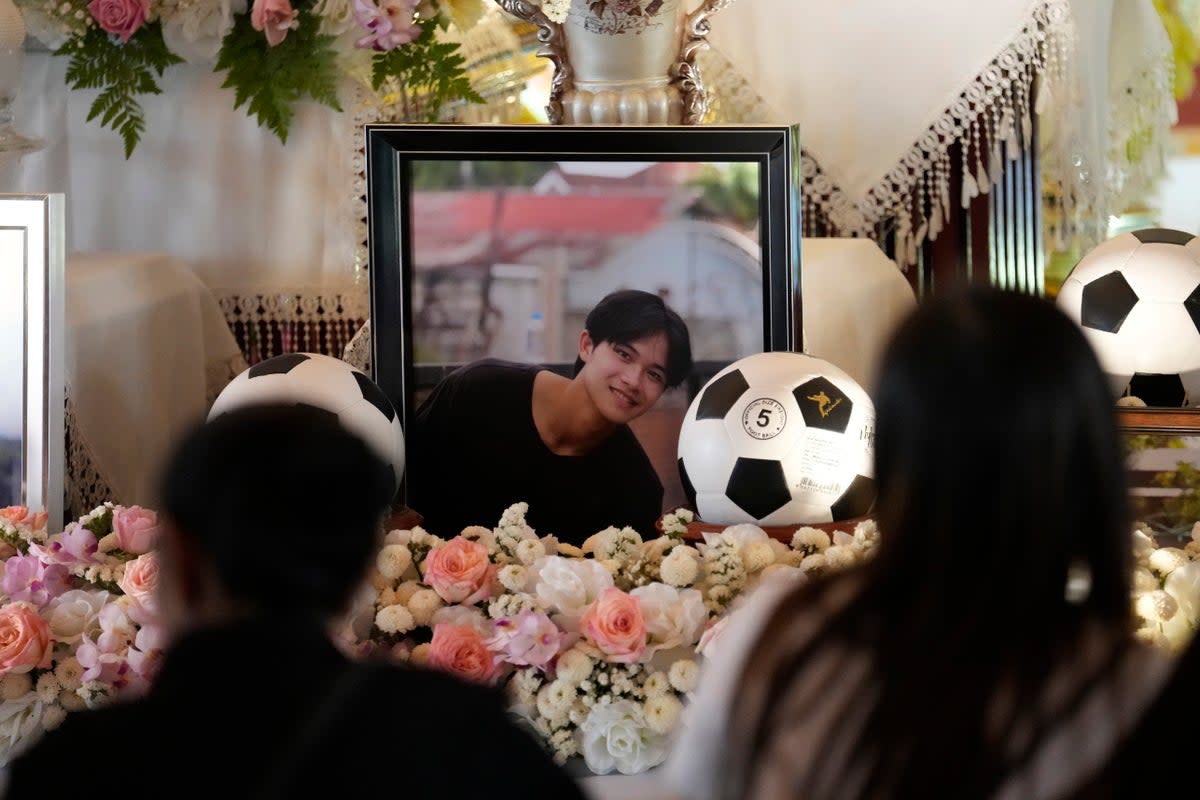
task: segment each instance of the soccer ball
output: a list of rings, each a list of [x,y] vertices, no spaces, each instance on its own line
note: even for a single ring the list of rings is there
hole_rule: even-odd
[[[398,488],[405,464],[404,440],[398,414],[384,392],[367,376],[344,361],[330,356],[312,353],[290,353],[263,360],[236,376],[217,397],[208,415],[210,420],[228,411],[244,406],[272,403],[307,405],[332,413],[344,427],[364,440],[391,470],[394,486]]]
[[[1155,228],[1120,234],[1091,249],[1072,269],[1057,296],[1057,306],[1080,324],[1109,379],[1115,396],[1131,393],[1151,405],[1177,407],[1200,402],[1200,241],[1191,234],[1176,230]]]
[[[708,381],[690,405],[681,428],[678,451],[681,480],[699,518],[708,523],[725,524],[793,525],[835,521],[866,515],[875,501],[875,486],[873,478],[874,407],[865,391],[845,372],[822,359],[799,353],[769,352],[744,357],[725,368]]]

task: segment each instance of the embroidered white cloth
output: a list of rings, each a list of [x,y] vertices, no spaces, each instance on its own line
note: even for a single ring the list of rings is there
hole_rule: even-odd
[[[919,244],[938,234],[951,203],[964,204],[996,182],[1005,161],[1031,145],[1032,112],[1041,115],[1042,172],[1064,208],[1056,229],[1061,241],[1079,232],[1094,240],[1101,235],[1099,223],[1162,172],[1161,154],[1170,127],[1169,44],[1150,0],[992,0],[973,4],[950,0],[853,0],[836,4],[815,0],[743,0],[713,20],[712,49],[701,60],[722,120],[798,121],[803,151],[805,212],[837,235],[874,236],[876,224],[894,219],[898,261],[912,264]],[[962,183],[952,197],[950,149],[961,143]]]

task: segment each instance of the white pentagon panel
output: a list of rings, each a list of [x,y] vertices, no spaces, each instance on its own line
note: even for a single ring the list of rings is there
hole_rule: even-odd
[[[705,491],[723,492],[735,459],[731,443],[721,420],[685,420],[678,445],[678,457],[683,461],[689,480],[698,494]],[[694,412],[690,411],[688,416],[694,416]]]
[[[1182,302],[1139,302],[1132,311],[1116,337],[1128,345],[1130,361],[1121,364],[1126,367],[1132,366],[1132,372],[1152,374],[1173,374],[1200,367],[1200,336]]]
[[[699,519],[710,524],[729,525],[745,523],[752,523],[759,524],[757,520],[732,501],[724,492],[722,487],[722,491],[708,492],[697,491],[696,498],[696,512]]]
[[[1101,243],[1087,252],[1074,267],[1070,274],[1084,284],[1109,272],[1122,269],[1143,243],[1130,233],[1123,233]]]
[[[726,416],[723,421],[734,450],[738,455],[766,459],[781,459],[790,449],[792,443],[804,432],[804,420],[791,394],[791,387],[773,381],[768,384],[752,384]]]
[[[1146,243],[1138,249],[1128,264],[1121,270],[1129,284],[1142,300],[1160,300],[1180,303],[1200,285],[1200,264],[1195,259],[1195,252],[1175,244],[1157,243]]]
[[[247,370],[235,377],[219,394],[209,412],[209,419],[236,408],[251,405],[294,402],[294,393],[291,382],[286,374],[272,374],[250,379]]]

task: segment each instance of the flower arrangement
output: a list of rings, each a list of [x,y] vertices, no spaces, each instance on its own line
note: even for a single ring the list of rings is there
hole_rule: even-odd
[[[169,67],[184,62],[212,63],[215,71],[225,75],[223,88],[234,89],[234,108],[246,107],[248,113],[286,142],[296,103],[309,98],[339,111],[338,84],[340,74],[361,75],[375,88],[404,93],[420,120],[431,121],[452,101],[483,102],[470,84],[458,44],[438,38],[437,30],[469,30],[482,15],[484,0],[16,0],[32,35],[70,60],[65,79],[72,88],[101,90],[89,110],[88,121],[95,119],[122,135],[127,159],[132,154],[146,126],[139,96],[161,93],[158,81]]]
[[[145,690],[157,669],[165,640],[156,622],[154,592],[158,571],[152,547],[158,531],[155,513],[136,506],[126,507],[107,503],[67,526],[61,534],[47,535],[46,516],[17,505],[0,509],[0,674],[0,764],[44,729],[54,728],[70,712]]]
[[[494,529],[473,526],[447,541],[418,528],[389,531],[356,611],[350,615],[340,638],[358,653],[379,653],[442,669],[467,679],[506,687],[514,711],[543,738],[559,762],[581,755],[592,773],[640,773],[664,760],[686,696],[696,685],[699,657],[718,638],[729,606],[762,577],[781,570],[812,572],[844,568],[867,556],[877,539],[873,522],[860,523],[852,534],[800,527],[789,544],[773,539],[755,525],[734,525],[692,544],[682,539],[692,513],[682,509],[663,518],[664,535],[645,541],[633,528],[610,528],[593,535],[581,549],[538,534],[525,522],[526,503],[511,505]]]
[[[1181,651],[1200,628],[1200,521],[1193,525],[1189,540],[1183,547],[1157,546],[1151,530],[1141,523],[1134,530],[1134,550],[1136,565],[1133,577],[1134,608],[1139,627],[1135,634],[1142,640],[1176,651]]]

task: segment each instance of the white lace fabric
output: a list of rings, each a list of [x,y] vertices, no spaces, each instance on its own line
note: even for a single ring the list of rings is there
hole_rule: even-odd
[[[933,0],[897,4],[881,0],[859,0],[849,6],[810,0],[757,0],[734,8],[713,21],[712,48],[700,60],[715,97],[714,122],[798,121],[803,152],[801,165],[806,231],[827,235],[877,237],[883,229],[894,235],[896,259],[902,267],[915,263],[920,244],[939,235],[953,203],[964,206],[1002,177],[1005,162],[1038,145],[1042,150],[1042,172],[1051,196],[1058,204],[1056,240],[1098,241],[1098,223],[1137,195],[1162,171],[1171,111],[1169,48],[1149,0],[1102,0],[991,0],[987,3],[956,3]],[[1095,101],[1080,84],[1079,61],[1081,43],[1092,63],[1104,68],[1109,130],[1089,140],[1082,108]],[[1051,118],[1039,143],[1033,143],[1033,115]],[[1079,40],[1080,18],[1104,37]],[[952,183],[955,167],[963,179]]]

